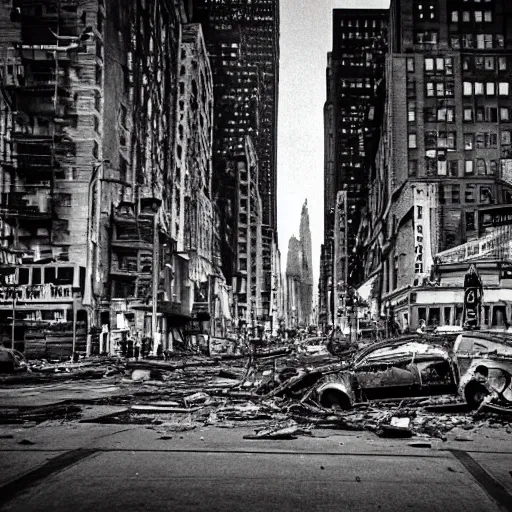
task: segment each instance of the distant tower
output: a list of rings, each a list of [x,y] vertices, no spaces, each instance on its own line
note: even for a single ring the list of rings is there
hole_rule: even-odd
[[[293,235],[289,241],[286,277],[287,301],[288,326],[306,328],[312,323],[313,282],[312,261],[312,247],[307,202],[306,200],[302,208],[300,223],[300,240]]]
[[[300,242],[302,255],[301,276],[301,306],[300,317],[306,328],[311,323],[313,294],[313,283],[312,250],[311,235],[307,203],[306,199],[302,208],[300,224]]]

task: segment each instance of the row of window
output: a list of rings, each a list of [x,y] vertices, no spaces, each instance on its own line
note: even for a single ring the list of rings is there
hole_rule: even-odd
[[[489,49],[504,48],[505,44],[504,34],[478,34],[466,33],[459,36],[450,36],[450,42],[451,48],[456,49],[464,48],[467,49]]]
[[[469,22],[473,21],[477,23],[488,22],[493,22],[493,14],[491,10],[484,10],[486,11],[478,10],[473,11],[461,11],[463,12],[455,11],[451,11],[451,21],[455,23],[460,21],[465,22]]]
[[[383,21],[377,20],[370,20],[366,19],[362,20],[355,19],[357,20],[346,19],[348,20],[340,19],[340,26],[343,27],[366,28],[370,27],[375,28],[380,27]]]
[[[471,133],[464,133],[464,150],[468,150],[490,148],[498,148],[498,134],[490,132],[480,132],[475,134]],[[442,148],[456,150],[456,131],[427,131],[425,134],[425,148]],[[511,131],[507,130],[500,131],[500,141],[502,146],[511,146]],[[417,149],[417,133],[408,133],[408,149]]]
[[[464,48],[471,49],[489,49],[504,48],[505,44],[505,39],[503,34],[482,33],[463,33],[463,34],[450,37],[450,44],[451,48],[456,49]],[[428,31],[415,32],[415,43],[419,45],[427,45],[432,47],[436,47],[439,41],[438,31]]]
[[[501,71],[507,71],[507,57],[503,56],[498,57],[492,56],[483,56],[479,55],[475,56],[465,55],[462,58],[462,69],[466,71],[480,71],[485,70],[492,71],[496,70]]]
[[[466,71],[480,71],[484,70],[493,71],[495,70],[502,71],[507,71],[507,56],[501,56],[497,57],[488,55],[486,56],[479,55],[475,56],[465,54],[462,58],[462,69]],[[424,59],[424,68],[426,72],[442,73],[448,76],[453,75],[453,61],[452,57],[428,57]],[[407,72],[415,72],[415,63],[414,58],[407,58],[406,62]]]
[[[463,81],[463,96],[475,96],[480,95],[495,96],[497,92],[498,96],[509,96],[510,84],[509,82],[497,82],[499,83],[491,82],[475,82]]]
[[[489,204],[493,202],[492,194],[489,186],[482,186],[478,187],[473,184],[467,184],[464,190],[464,196],[463,201],[461,195],[461,185],[457,184],[446,184],[439,187],[439,200],[440,204],[444,204],[448,203],[455,204],[475,204],[473,203]],[[475,228],[474,220],[475,212],[465,212],[473,217],[469,225],[468,230],[474,230]]]
[[[504,122],[510,122],[511,118],[511,109],[508,107],[477,107],[474,109],[471,107],[464,107],[463,114],[463,118],[464,122],[472,122],[476,120],[478,122],[488,122],[495,123],[499,121]],[[424,108],[424,122],[436,122],[453,123],[456,121],[455,116],[455,107],[428,107]],[[416,101],[409,101],[408,106],[408,121],[413,123],[416,119]]]
[[[473,160],[466,160],[462,161],[462,168],[460,160],[446,160],[433,152],[433,157],[426,156],[425,161],[426,176],[445,176],[450,177],[477,176],[497,176],[499,167],[499,163],[497,159],[488,160],[480,158]],[[410,159],[408,166],[408,175],[415,178],[418,174],[418,159]],[[431,154],[430,150],[427,154]]]

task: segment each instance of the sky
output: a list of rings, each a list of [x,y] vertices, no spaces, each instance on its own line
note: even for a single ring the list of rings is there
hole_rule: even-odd
[[[323,108],[326,97],[326,72],[327,54],[332,48],[332,9],[337,8],[389,8],[389,0],[280,0],[281,35],[280,40],[280,68],[278,126],[278,170],[277,199],[279,244],[283,271],[285,270],[289,238],[293,235],[299,238],[300,217],[303,203],[307,198],[312,239],[315,294],[319,275],[320,247],[323,241]]]

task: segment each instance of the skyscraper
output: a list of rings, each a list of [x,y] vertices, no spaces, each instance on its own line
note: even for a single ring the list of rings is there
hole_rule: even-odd
[[[253,140],[259,171],[259,191],[263,207],[262,228],[262,256],[264,277],[261,291],[263,316],[270,317],[272,283],[272,248],[277,239],[276,207],[277,113],[279,47],[279,0],[220,0],[195,0],[194,5],[194,19],[203,24],[210,56],[214,81],[215,111],[214,158],[214,192],[217,186],[220,208],[229,215],[232,210],[231,199],[225,195],[224,181],[232,182],[234,177],[226,172],[229,160],[240,158],[245,149],[245,136],[250,135]],[[221,242],[223,246],[223,269],[227,279],[232,278],[236,272],[235,265],[236,258],[235,241],[229,227],[233,225],[232,218],[224,218],[221,211]]]
[[[409,299],[406,289],[427,282],[437,253],[478,239],[482,226],[479,209],[486,205],[512,202],[512,99],[511,80],[512,58],[512,5],[508,0],[456,1],[426,0],[412,3],[407,0],[392,0],[390,10],[389,51],[386,68],[387,93],[382,137],[376,161],[376,171],[371,180],[365,231],[360,238],[364,250],[365,276],[380,275],[383,302],[403,309],[403,323],[414,325],[418,319],[410,317],[406,305],[420,300],[417,292]],[[454,305],[447,303],[438,321],[451,321],[444,311]]]
[[[342,190],[346,191],[348,204],[347,255],[347,275],[342,286],[355,285],[361,277],[361,260],[355,252],[357,235],[361,218],[361,212],[366,200],[368,189],[367,184],[371,173],[375,131],[380,125],[380,121],[383,86],[382,82],[384,65],[382,41],[387,27],[388,11],[373,9],[334,9],[333,14],[333,49],[328,55],[326,78],[327,82],[326,101],[324,108],[324,248],[320,279],[323,292],[319,299],[319,318],[328,323],[333,320],[326,318],[327,310],[332,311],[332,304],[328,304],[328,291],[332,286],[332,267],[334,236],[334,215],[337,193]]]

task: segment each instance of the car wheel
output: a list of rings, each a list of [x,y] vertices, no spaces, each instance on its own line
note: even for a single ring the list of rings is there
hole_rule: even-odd
[[[345,410],[349,409],[351,406],[349,398],[343,393],[332,389],[328,389],[322,393],[320,399],[320,403],[323,407],[332,409],[339,408]]]
[[[483,385],[475,382],[470,382],[466,387],[464,391],[465,400],[469,406],[473,409],[478,408],[482,403],[486,396],[490,395],[488,391]]]

